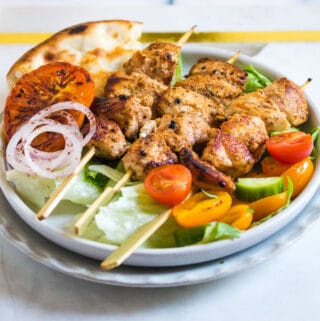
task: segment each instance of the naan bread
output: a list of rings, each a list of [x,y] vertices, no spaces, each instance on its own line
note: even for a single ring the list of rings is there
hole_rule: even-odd
[[[45,41],[41,43],[27,52],[12,66],[7,75],[7,82],[10,89],[22,75],[47,63],[59,61],[68,62],[72,64],[81,66],[89,72],[95,83],[96,87],[95,96],[103,96],[104,88],[107,78],[111,71],[122,69],[123,63],[127,61],[137,49],[141,49],[142,45],[138,40],[141,35],[141,27],[142,23],[138,22],[119,20],[107,20],[79,24],[65,29],[55,34]]]

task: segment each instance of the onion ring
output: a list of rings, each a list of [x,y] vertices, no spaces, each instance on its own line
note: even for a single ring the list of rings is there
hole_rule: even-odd
[[[73,102],[62,102],[50,106],[43,109],[33,116],[28,122],[21,126],[11,138],[7,146],[6,153],[7,162],[12,167],[22,172],[29,174],[37,174],[44,177],[51,178],[58,178],[66,176],[72,173],[80,161],[82,149],[90,140],[94,134],[96,129],[96,122],[94,114],[85,106],[81,104]],[[33,140],[43,132],[53,132],[63,135],[65,142],[65,147],[61,151],[53,152],[47,152],[38,150],[31,145]],[[87,135],[83,137],[77,124],[71,114],[65,111],[70,109],[79,111],[85,114],[89,121],[90,128]],[[61,112],[67,123],[63,124],[55,120],[46,118],[57,112]]]

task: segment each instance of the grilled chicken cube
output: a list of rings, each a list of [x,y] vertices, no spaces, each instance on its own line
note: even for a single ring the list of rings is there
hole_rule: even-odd
[[[240,177],[250,171],[255,163],[255,160],[251,154],[246,146],[239,140],[228,134],[224,133],[219,129],[211,129],[210,134],[211,138],[204,150],[201,159],[207,162],[213,166],[218,170],[232,177]]]
[[[100,117],[96,117],[96,131],[94,135],[87,145],[89,147],[94,146],[96,149],[96,156],[102,157],[110,160],[119,158],[126,152],[127,148],[126,140],[119,126],[114,121],[104,118]],[[88,132],[89,128],[88,124],[86,124],[83,129],[83,132]]]
[[[130,74],[126,74],[126,73],[122,71],[118,71],[113,73],[108,79],[105,88],[105,97],[117,97],[121,100],[124,100],[129,97],[134,96],[139,103],[144,106],[153,107],[155,102],[162,94],[168,87],[159,82],[152,79],[146,75],[139,73],[134,72]]]
[[[199,115],[195,113],[180,113],[174,116],[165,115],[159,119],[159,123],[157,129],[155,133],[162,136],[165,140],[167,144],[174,152],[178,152],[182,147],[189,147],[206,142],[208,139],[208,134],[210,127],[204,119]]]
[[[208,189],[218,186],[227,189],[225,190],[231,192],[235,190],[235,185],[231,177],[228,176],[219,171],[213,166],[206,162],[200,159],[190,148],[184,147],[179,151],[179,156],[181,163],[188,167],[192,174],[193,184],[198,187]]]
[[[138,72],[147,75],[151,78],[161,82],[166,85],[169,85],[172,79],[175,72],[176,67],[178,63],[178,59],[181,49],[180,47],[172,43],[160,42],[156,42],[151,44],[143,50],[136,51],[133,55],[130,60],[123,65],[127,73]]]
[[[145,122],[143,126],[141,128],[139,133],[139,137],[143,138],[146,137],[156,130],[156,129],[158,125],[157,120],[153,120],[153,119]]]
[[[233,84],[226,79],[213,77],[209,74],[194,74],[176,83],[176,87],[182,87],[191,90],[195,91],[213,100],[216,105],[223,105],[218,108],[224,111],[224,107],[229,105],[232,100],[243,94],[243,88],[237,85]]]
[[[258,161],[262,155],[265,149],[265,142],[269,137],[264,123],[261,118],[254,116],[243,114],[236,114],[231,117],[231,119],[223,123],[221,127],[222,132],[230,135],[242,142],[248,149],[253,156],[256,162]]]
[[[128,140],[132,140],[137,137],[140,129],[144,124],[144,123],[152,118],[154,113],[153,108],[155,102],[167,87],[143,74],[135,73],[128,75],[122,71],[119,71],[112,74],[108,79],[105,88],[105,98],[96,98],[91,108],[97,114],[117,122],[123,132]]]
[[[292,126],[298,126],[306,122],[308,118],[308,108],[306,99],[303,93],[297,85],[291,81],[286,78],[281,78],[265,88],[264,92],[267,97],[274,102],[274,103],[280,110],[286,114],[287,119]]]
[[[152,118],[152,111],[150,107],[144,106],[141,105],[134,96],[130,97],[126,97],[122,98],[117,97],[105,98],[95,98],[95,99],[91,107],[91,109],[95,114],[108,119],[115,121],[119,126],[127,139],[131,140],[135,139],[138,135],[140,129],[144,124],[144,123]]]
[[[257,90],[257,91],[243,95],[232,101],[226,110],[226,113],[230,116],[238,113],[243,114],[260,117],[264,121],[268,134],[274,131],[283,131],[287,130],[291,127],[288,121],[285,113],[281,111],[274,102],[267,96],[263,90]]]
[[[169,88],[163,92],[156,105],[156,111],[158,116],[166,115],[175,115],[181,112],[191,112],[196,113],[202,116],[204,120],[209,123],[213,123],[216,118],[224,119],[225,117],[222,111],[220,110],[218,105],[212,100],[194,91],[181,87],[176,87],[172,88]]]
[[[247,78],[247,73],[243,70],[236,66],[220,60],[213,59],[207,58],[203,58],[198,61],[191,69],[188,76],[195,75],[202,75],[207,74],[216,79],[225,79],[230,83],[240,88],[243,93],[245,86]]]
[[[132,179],[135,180],[143,180],[149,171],[157,167],[167,164],[173,164],[178,162],[177,156],[173,153],[166,143],[166,142],[163,136],[152,133],[148,136],[144,138],[140,138],[135,141],[129,148],[127,152],[122,159],[123,164],[126,170],[133,170]]]

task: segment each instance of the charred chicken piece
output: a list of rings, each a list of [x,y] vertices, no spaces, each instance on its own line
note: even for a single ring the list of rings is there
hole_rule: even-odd
[[[261,118],[244,114],[236,114],[231,117],[231,119],[225,122],[221,126],[221,131],[232,136],[236,139],[240,141],[247,147],[249,151],[253,156],[256,162],[258,161],[262,155],[265,149],[265,142],[269,137],[264,123]]]
[[[178,63],[178,59],[181,49],[180,47],[172,43],[160,42],[156,42],[151,44],[143,50],[136,51],[133,55],[129,61],[124,64],[125,71],[129,73],[136,72],[142,73],[166,85],[169,85],[173,77],[176,67]]]
[[[206,142],[208,139],[208,134],[210,127],[207,123],[199,114],[195,113],[180,113],[174,116],[165,115],[159,119],[157,128],[155,134],[159,136],[163,137],[167,144],[171,149],[172,151],[177,152],[183,147],[189,147]]]
[[[96,156],[111,160],[120,158],[124,154],[127,149],[126,140],[119,126],[114,121],[104,118],[100,117],[96,117],[96,131],[94,135],[87,145],[88,147],[95,146],[96,148]],[[89,128],[89,124],[86,124],[82,129],[84,133],[88,132]]]
[[[96,98],[93,103],[91,108],[95,114],[96,114],[114,121],[118,124],[128,140],[132,140],[136,138],[139,132],[139,129],[143,126],[145,122],[153,117],[153,107],[155,102],[161,94],[167,87],[143,74],[135,73],[128,75],[121,71],[112,74],[108,79],[105,88],[106,98]]]
[[[269,134],[274,131],[283,131],[287,130],[291,127],[288,121],[285,113],[280,110],[274,101],[266,94],[264,90],[257,90],[257,91],[243,95],[232,101],[228,108],[227,107],[226,112],[229,116],[236,114],[245,114],[260,117],[264,121],[267,131]]]
[[[178,162],[177,156],[173,153],[166,143],[164,137],[153,133],[146,137],[137,139],[129,148],[127,152],[122,159],[123,164],[126,170],[133,170],[132,179],[135,180],[143,180],[149,171],[159,166],[176,163]]]
[[[225,117],[222,110],[220,110],[219,106],[212,100],[194,91],[181,87],[175,87],[173,88],[169,88],[163,92],[156,105],[156,111],[158,116],[166,115],[175,115],[181,112],[191,112],[196,113],[202,116],[204,120],[208,122],[209,124],[213,124],[216,117],[224,119]]]
[[[182,164],[189,168],[192,174],[193,180],[193,184],[201,188],[211,188],[214,186],[218,186],[223,188],[227,191],[231,192],[235,190],[235,185],[231,177],[228,176],[219,171],[213,166],[202,160],[200,160],[198,156],[190,149],[185,147],[180,150],[179,155],[180,160]]]
[[[219,106],[220,110],[224,110],[225,106],[228,106],[232,100],[243,94],[243,88],[230,82],[226,79],[213,77],[209,74],[194,74],[176,83],[176,87],[182,87],[191,90],[195,91],[213,100],[215,104]]]
[[[111,74],[108,79],[105,88],[105,95],[107,98],[112,97],[117,97],[121,100],[125,100],[129,97],[134,96],[137,101],[143,106],[147,106],[151,108],[154,106],[155,102],[162,94],[168,87],[159,82],[152,79],[146,75],[139,73],[134,72],[130,74],[126,74],[126,73],[122,71],[118,71]]]
[[[297,85],[291,81],[286,78],[281,78],[265,88],[264,91],[265,94],[282,112],[286,114],[287,119],[292,126],[298,126],[306,122],[308,118],[308,108],[306,99],[303,93]]]
[[[249,172],[252,168],[255,162],[255,160],[251,154],[248,149],[241,141],[230,135],[222,132],[220,129],[211,129],[210,134],[211,138],[204,150],[201,159],[207,162],[218,170],[224,173],[233,177],[239,177]]]
[[[222,79],[226,80],[230,83],[240,88],[243,93],[245,86],[247,78],[247,73],[238,67],[234,65],[224,61],[213,59],[207,58],[203,58],[198,61],[191,69],[188,76],[197,75],[202,75],[207,74],[216,79]]]
[[[90,109],[97,115],[101,117],[109,119],[114,121],[118,124],[125,136],[128,140],[132,140],[136,138],[139,132],[139,130],[144,124],[148,120],[152,119],[152,112],[151,108],[146,106],[142,106],[136,98],[134,96],[130,97],[126,97],[122,99],[118,97],[104,98],[95,98],[95,99]]]

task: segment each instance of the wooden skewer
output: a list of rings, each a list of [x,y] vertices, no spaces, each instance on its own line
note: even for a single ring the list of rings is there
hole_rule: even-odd
[[[239,49],[234,55],[227,60],[227,63],[232,64],[237,60],[241,53]]]
[[[172,209],[170,208],[159,215],[153,220],[141,226],[132,234],[110,255],[100,264],[101,268],[105,270],[109,270],[117,267],[121,265],[133,252],[136,249],[146,240],[159,228],[167,221],[171,214]]]
[[[100,264],[101,268],[105,270],[109,270],[117,267],[121,265],[134,251],[136,249],[142,244],[158,229],[168,220],[172,211],[172,207],[160,214],[153,220],[141,226],[132,234],[112,253]],[[191,190],[187,197],[182,201],[184,202],[188,199],[194,194],[195,190]]]
[[[81,161],[72,174],[69,175],[58,188],[54,191],[49,199],[39,212],[37,214],[37,219],[42,220],[48,217],[52,212],[57,205],[61,200],[65,194],[69,186],[74,182],[76,178],[79,173],[93,156],[94,156],[95,152],[95,148],[93,146],[85,155],[82,159]]]
[[[81,216],[76,222],[74,225],[74,230],[77,235],[81,236],[90,222],[94,216],[97,210],[101,205],[105,204],[110,201],[115,194],[130,178],[132,174],[132,170],[128,170],[124,176],[118,181],[114,187],[106,187],[106,188],[103,192],[90,206]]]
[[[313,79],[309,78],[300,86],[300,90],[303,91],[306,89],[311,82],[312,80]]]
[[[186,43],[194,31],[194,29],[198,26],[196,25],[195,25],[185,33],[182,36],[176,43],[176,45],[181,47],[182,45]]]

